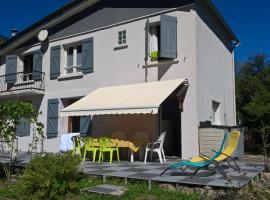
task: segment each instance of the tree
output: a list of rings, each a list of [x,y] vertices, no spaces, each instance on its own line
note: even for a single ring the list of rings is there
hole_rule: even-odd
[[[14,156],[12,155],[14,146],[13,148],[14,141],[16,137],[16,128],[19,124],[22,118],[30,123],[32,123],[35,128],[37,135],[43,138],[43,129],[44,125],[40,122],[38,120],[38,116],[39,114],[37,110],[33,107],[31,103],[22,101],[7,101],[9,102],[0,103],[0,132],[1,148],[3,156],[4,157],[5,152],[6,148],[4,147],[8,146],[11,153],[10,158],[10,162],[11,163],[15,160],[13,160]],[[4,164],[2,164],[5,174],[9,181],[10,175],[10,164],[8,163]]]
[[[236,92],[237,107],[238,121],[243,125],[256,131],[260,137],[262,141],[262,145],[264,154],[266,160],[267,156],[267,144],[269,139],[270,131],[270,65],[263,53],[252,58],[247,62],[242,65],[239,72],[236,77]]]

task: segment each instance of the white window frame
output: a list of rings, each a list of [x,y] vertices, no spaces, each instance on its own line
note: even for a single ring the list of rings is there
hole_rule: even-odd
[[[127,31],[128,30],[124,29],[117,32],[117,46],[122,46],[127,45]],[[123,35],[125,35],[125,38],[123,38]],[[121,37],[120,35],[121,32]],[[120,43],[121,40],[121,45]]]
[[[76,45],[65,46],[65,60],[64,71],[64,75],[69,75],[83,73],[81,72],[82,68],[82,64],[77,65],[77,47],[80,46],[81,46],[82,49],[82,45],[80,44],[74,44]],[[73,48],[73,64],[72,66],[68,66],[68,60],[67,62],[68,56],[68,52],[69,48]],[[69,72],[69,70],[72,70],[72,72]]]

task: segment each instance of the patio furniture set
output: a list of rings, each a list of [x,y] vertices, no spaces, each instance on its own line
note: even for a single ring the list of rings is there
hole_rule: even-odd
[[[229,180],[229,178],[223,169],[222,163],[227,162],[229,167],[239,172],[241,171],[238,165],[234,159],[233,155],[237,147],[240,136],[240,131],[233,131],[229,133],[225,130],[224,136],[219,149],[217,151],[212,149],[214,155],[210,157],[206,155],[201,154],[186,161],[182,161],[174,164],[169,165],[160,175],[161,176],[169,170],[179,170],[184,171],[188,168],[194,170],[191,176],[191,178],[197,174],[201,169],[207,169],[211,171],[218,170],[223,177],[227,180]],[[87,152],[92,152],[93,162],[94,163],[96,159],[97,153],[99,151],[99,155],[98,159],[99,163],[104,160],[105,155],[107,152],[110,156],[109,158],[109,162],[111,165],[113,157],[115,151],[117,158],[118,163],[120,161],[119,154],[119,148],[129,148],[132,153],[131,158],[131,162],[133,162],[133,152],[136,152],[143,147],[142,146],[136,147],[133,142],[126,140],[118,133],[117,135],[123,139],[114,139],[106,137],[94,138],[87,137],[83,138],[79,136],[72,136],[73,146],[72,155],[75,155],[76,151],[82,158],[85,162]],[[147,161],[148,153],[150,153],[150,157],[152,160],[152,154],[156,152],[161,163],[166,162],[165,154],[163,147],[164,142],[166,133],[164,131],[159,137],[156,142],[152,143],[147,143],[145,146],[145,152],[144,163],[148,162]]]
[[[119,154],[119,148],[129,148],[131,153],[131,162],[135,161],[134,160],[134,152],[138,152],[140,150],[145,148],[145,156],[144,161],[146,164],[148,152],[152,160],[152,154],[156,152],[158,156],[161,163],[166,162],[163,146],[166,133],[164,132],[160,135],[156,142],[152,143],[142,143],[140,137],[133,143],[132,141],[124,140],[126,138],[121,136],[120,132],[116,133],[118,134],[112,136],[112,138],[106,137],[95,138],[89,137],[72,136],[71,139],[73,143],[72,154],[78,153],[80,157],[82,157],[84,163],[87,153],[88,152],[92,153],[93,164],[96,160],[97,153],[99,153],[98,161],[100,162],[103,161],[106,154],[109,154],[109,163],[111,164],[113,159],[114,151],[116,154],[118,163],[120,161]],[[119,136],[116,140],[116,135]]]

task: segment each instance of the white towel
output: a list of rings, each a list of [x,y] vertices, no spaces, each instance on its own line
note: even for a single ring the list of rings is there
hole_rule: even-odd
[[[81,134],[79,133],[67,133],[69,134],[64,134],[61,136],[60,145],[60,152],[64,152],[71,151],[73,147],[73,143],[71,139],[74,136],[78,136]]]

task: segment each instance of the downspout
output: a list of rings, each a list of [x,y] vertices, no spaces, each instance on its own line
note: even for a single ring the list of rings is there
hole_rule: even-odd
[[[237,122],[236,117],[236,98],[235,91],[236,93],[235,86],[235,54],[234,56],[235,48],[237,48],[240,44],[240,42],[237,42],[235,45],[235,46],[232,53],[232,77],[233,93],[233,113],[234,111],[233,118],[233,122],[234,124],[232,125],[236,125]]]

